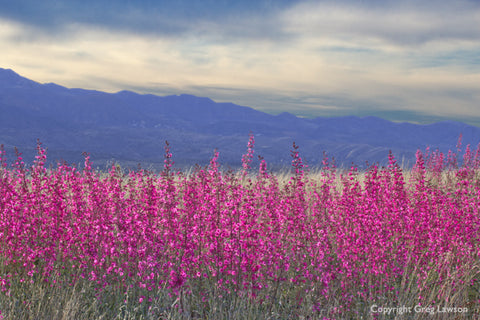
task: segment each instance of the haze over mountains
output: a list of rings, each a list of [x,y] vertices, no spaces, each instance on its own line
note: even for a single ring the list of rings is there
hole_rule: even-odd
[[[135,168],[139,162],[144,168],[163,166],[164,140],[170,141],[176,168],[207,164],[216,147],[220,154],[219,160],[222,165],[236,167],[241,166],[241,155],[245,153],[249,132],[253,132],[256,142],[254,154],[263,156],[270,167],[289,166],[291,159],[289,154],[294,140],[300,147],[300,154],[310,166],[320,165],[323,151],[336,158],[337,165],[349,166],[352,162],[361,167],[365,162],[386,164],[389,149],[401,163],[413,164],[418,147],[422,150],[427,146],[443,151],[454,150],[459,135],[463,133],[463,145],[470,144],[475,148],[480,141],[480,128],[457,122],[448,121],[425,125],[406,123],[396,123],[373,117],[349,117],[305,119],[286,113],[274,116],[250,108],[228,103],[217,103],[208,98],[203,98],[190,95],[168,96],[142,95],[127,91],[122,91],[114,94],[80,89],[70,89],[51,83],[43,84],[21,77],[12,70],[0,68],[0,144],[4,144],[9,161],[15,160],[13,148],[17,147],[23,153],[26,161],[33,161],[37,138],[48,148],[48,158],[52,161],[64,160],[75,164],[83,162],[82,152],[89,152],[94,165],[103,168],[112,161]]]

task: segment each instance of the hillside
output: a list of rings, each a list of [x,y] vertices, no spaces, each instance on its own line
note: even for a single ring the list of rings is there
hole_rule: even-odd
[[[66,88],[53,83],[41,84],[23,77],[8,69],[0,69],[0,143],[5,145],[8,159],[14,160],[13,148],[17,147],[23,153],[26,160],[33,160],[37,138],[48,148],[48,158],[53,161],[63,159],[70,163],[82,163],[82,152],[89,152],[95,165],[103,168],[107,162],[116,161],[123,165],[135,166],[139,163],[144,167],[163,165],[163,147],[165,139],[170,142],[176,166],[182,167],[208,163],[216,147],[220,153],[220,162],[225,165],[235,167],[240,165],[241,155],[245,152],[249,132],[254,132],[256,143],[256,155],[262,155],[271,167],[284,166],[290,164],[290,151],[293,140],[299,145],[301,154],[312,167],[321,163],[323,151],[334,157],[339,165],[363,165],[365,161],[385,163],[390,148],[398,160],[411,163],[418,148],[422,149],[427,146],[444,151],[455,148],[459,135],[463,134],[464,145],[469,144],[476,146],[480,139],[480,128],[456,122],[443,122],[427,125],[396,123],[373,117],[349,117],[305,119],[286,113],[275,116],[251,108],[230,103],[218,103],[208,98],[192,96],[187,94],[168,96],[143,95],[128,91],[110,93],[88,90]]]

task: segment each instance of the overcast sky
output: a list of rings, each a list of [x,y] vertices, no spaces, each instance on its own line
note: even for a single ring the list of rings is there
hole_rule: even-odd
[[[273,113],[286,111],[302,116],[375,115],[398,121],[429,122],[444,119],[456,119],[480,125],[480,0],[354,1],[226,0],[163,1],[155,0],[80,0],[69,1],[47,0],[0,0],[0,67],[12,69],[21,75],[42,83],[53,82],[68,87],[78,87],[114,92],[126,89],[138,92],[164,95],[186,93],[209,97],[216,101],[227,101]]]

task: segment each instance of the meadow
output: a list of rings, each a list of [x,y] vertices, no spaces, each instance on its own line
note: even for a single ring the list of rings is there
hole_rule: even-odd
[[[196,167],[187,173],[176,171],[169,145],[165,144],[164,169],[159,174],[140,169],[126,172],[114,164],[108,172],[94,171],[87,153],[82,169],[61,162],[54,168],[45,168],[46,153],[39,142],[34,166],[26,166],[20,153],[10,165],[2,147],[0,156],[0,319],[425,319],[479,318],[480,314],[480,148],[472,149],[468,146],[446,154],[433,150],[418,151],[415,166],[404,170],[390,153],[388,166],[371,165],[366,171],[337,169],[325,154],[322,169],[309,171],[297,146],[293,143],[291,171],[283,174],[271,173],[260,156],[258,171],[251,168],[254,157],[254,138],[251,134],[240,171],[221,171],[216,151],[207,167]]]

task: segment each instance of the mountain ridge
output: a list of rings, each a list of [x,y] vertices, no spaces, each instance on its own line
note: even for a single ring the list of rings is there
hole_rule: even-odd
[[[161,96],[141,94],[126,90],[113,93],[77,88],[67,88],[54,83],[41,84],[21,76],[10,69],[0,69],[0,144],[4,144],[8,152],[7,157],[13,159],[12,151],[15,146],[25,155],[26,160],[33,159],[35,151],[35,142],[38,138],[48,149],[48,156],[51,161],[63,160],[74,163],[82,162],[82,152],[89,152],[94,163],[101,167],[113,161],[126,166],[136,166],[137,162],[145,166],[161,167],[163,163],[163,144],[166,139],[171,143],[174,160],[181,167],[207,164],[216,147],[220,154],[220,163],[236,168],[241,165],[241,155],[245,153],[249,131],[254,134],[256,140],[255,155],[261,155],[273,167],[289,166],[292,142],[300,146],[300,154],[310,166],[321,165],[323,151],[336,159],[338,165],[362,165],[366,162],[385,164],[388,157],[388,151],[392,150],[397,160],[412,164],[416,150],[428,147],[445,152],[455,147],[459,134],[463,135],[464,143],[476,147],[480,139],[480,129],[460,122],[444,121],[426,125],[393,122],[373,116],[359,118],[352,116],[329,118],[318,117],[313,119],[301,118],[287,112],[276,115],[267,114],[249,107],[224,102],[218,103],[207,97],[199,97],[188,94]]]

